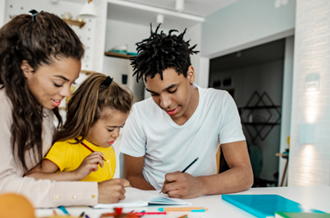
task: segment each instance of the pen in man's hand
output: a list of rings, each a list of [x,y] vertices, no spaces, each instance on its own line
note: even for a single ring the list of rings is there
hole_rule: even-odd
[[[181,173],[185,173],[195,162],[199,159],[198,157],[188,165],[185,169],[181,171]],[[159,193],[160,193],[163,191],[161,190]]]
[[[184,173],[196,162],[199,158],[197,157],[194,161],[187,166],[187,167],[181,172]]]

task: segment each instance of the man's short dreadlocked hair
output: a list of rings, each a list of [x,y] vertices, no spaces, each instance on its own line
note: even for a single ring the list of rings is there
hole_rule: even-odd
[[[146,82],[146,76],[151,76],[152,79],[158,72],[163,80],[163,71],[168,68],[174,68],[179,75],[183,74],[186,78],[188,69],[191,64],[190,57],[191,54],[196,54],[200,51],[193,51],[197,44],[189,48],[190,44],[189,45],[190,40],[186,41],[183,40],[183,37],[186,32],[186,28],[180,35],[172,35],[173,32],[179,32],[173,29],[169,31],[168,35],[164,34],[163,31],[157,33],[160,26],[159,24],[154,33],[151,25],[151,33],[150,37],[140,42],[136,43],[138,55],[135,57],[131,58],[134,73],[137,77],[137,81],[143,77],[144,74]]]

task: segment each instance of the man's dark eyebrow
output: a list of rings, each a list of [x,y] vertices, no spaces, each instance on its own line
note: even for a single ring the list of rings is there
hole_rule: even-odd
[[[178,85],[179,84],[172,84],[166,88],[161,91],[164,91],[170,89]],[[150,90],[146,88],[147,91],[153,93],[157,93],[155,92]]]
[[[61,75],[55,75],[55,77],[58,77],[66,81],[68,81],[70,80]]]
[[[146,87],[146,90],[149,91],[147,92],[156,93],[152,91],[147,89]]]

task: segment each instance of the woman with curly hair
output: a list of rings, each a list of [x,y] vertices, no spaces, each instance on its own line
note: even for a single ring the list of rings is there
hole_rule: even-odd
[[[125,180],[117,179],[105,181],[100,183],[94,182],[59,182],[48,180],[36,180],[30,177],[23,177],[29,170],[41,163],[52,144],[54,129],[53,118],[55,114],[61,126],[62,121],[58,111],[58,107],[62,99],[70,95],[70,88],[80,73],[81,62],[84,52],[84,48],[78,37],[70,27],[60,18],[53,14],[31,10],[32,15],[23,14],[15,17],[0,29],[0,146],[0,192],[13,192],[23,194],[37,207],[52,207],[62,205],[94,205],[98,203],[114,203],[124,198],[124,187],[130,184]]]

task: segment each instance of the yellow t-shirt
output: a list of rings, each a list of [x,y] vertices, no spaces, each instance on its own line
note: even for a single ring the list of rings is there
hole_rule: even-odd
[[[91,151],[89,150],[81,144],[70,144],[76,142],[75,138],[70,140],[57,142],[53,145],[48,153],[45,158],[55,163],[59,168],[61,172],[72,171],[78,168],[82,162],[87,156],[91,154]],[[84,140],[83,143],[93,150],[103,153],[105,161],[104,162],[103,168],[99,166],[97,171],[91,173],[81,181],[95,181],[100,182],[111,179],[114,177],[116,166],[116,160],[115,153],[112,147],[105,148],[94,145],[86,140]]]

